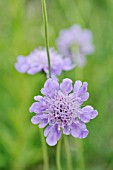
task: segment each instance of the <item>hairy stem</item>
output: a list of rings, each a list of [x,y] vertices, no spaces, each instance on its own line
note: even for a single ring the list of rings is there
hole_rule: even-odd
[[[45,42],[47,54],[48,62],[48,68],[49,74],[49,78],[51,78],[51,64],[50,59],[49,46],[48,32],[48,26],[47,15],[46,4],[45,0],[41,0],[42,4],[43,17],[45,30]]]

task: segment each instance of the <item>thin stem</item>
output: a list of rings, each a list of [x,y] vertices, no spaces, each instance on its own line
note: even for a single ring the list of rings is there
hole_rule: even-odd
[[[70,152],[69,145],[68,141],[67,136],[64,136],[64,140],[65,148],[66,156],[67,166],[67,170],[72,170],[71,156]]]
[[[84,156],[84,148],[82,139],[78,141],[76,141],[77,153],[77,168],[75,169],[80,170],[85,170]]]
[[[44,162],[44,170],[49,170],[49,162],[48,157],[47,146],[44,138],[43,131],[41,128],[40,133],[42,145],[43,158]]]
[[[61,146],[62,138],[61,138],[58,143],[57,145],[56,154],[56,158],[57,170],[62,170],[61,166],[60,157],[60,152]]]
[[[48,33],[48,26],[47,15],[46,4],[45,0],[41,0],[42,4],[43,17],[45,29],[45,42],[47,54],[48,62],[48,68],[49,74],[49,78],[51,78],[51,65],[50,60],[49,47]]]
[[[78,66],[75,68],[75,72],[76,80],[81,80],[82,82],[83,78],[83,68],[82,68]]]

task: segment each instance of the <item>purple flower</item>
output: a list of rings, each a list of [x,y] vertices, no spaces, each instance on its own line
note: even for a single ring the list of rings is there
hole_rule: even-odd
[[[78,25],[74,25],[68,29],[64,30],[61,31],[58,39],[57,40],[57,44],[58,48],[61,53],[62,54],[66,57],[71,58],[72,62],[81,67],[83,67],[85,65],[86,61],[86,55],[90,54],[94,51],[94,47],[92,43],[93,38],[92,33],[91,31],[87,29],[83,29]]]
[[[48,77],[48,63],[46,50],[42,48],[37,48],[39,49],[36,49],[32,52],[26,57],[22,56],[18,56],[17,61],[16,65],[15,63],[15,67],[19,72],[23,73],[27,73],[33,75],[31,74],[36,74],[37,72],[44,71],[47,75]],[[50,53],[51,65],[51,69],[52,77],[55,77],[56,75],[60,75],[63,69],[64,70],[72,70],[70,69],[74,68],[74,63],[72,66],[71,61],[69,58],[65,58],[65,59],[52,48],[50,48]]]
[[[83,85],[81,81],[76,81],[74,85],[74,89],[72,86],[72,80],[68,78],[64,79],[60,85],[59,84],[57,80],[49,79],[45,82],[44,86],[41,90],[41,93],[45,96],[36,96],[33,98],[37,101],[30,106],[30,112],[33,112],[37,114],[31,118],[31,120],[33,124],[38,124],[39,128],[43,128],[46,127],[44,133],[45,138],[46,136],[46,141],[48,145],[52,146],[56,145],[62,134],[63,133],[66,135],[71,135],[76,138],[83,138],[87,137],[88,133],[85,123],[87,123],[98,115],[98,112],[95,110],[90,106],[81,107],[82,104],[88,99],[89,95],[87,91],[87,85],[89,85],[85,82],[84,81]]]

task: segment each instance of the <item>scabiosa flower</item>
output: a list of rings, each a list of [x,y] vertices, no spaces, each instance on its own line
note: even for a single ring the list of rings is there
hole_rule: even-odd
[[[82,67],[85,65],[86,61],[86,55],[90,54],[94,51],[94,47],[92,43],[93,38],[92,33],[91,31],[87,29],[83,29],[78,25],[74,25],[68,29],[64,30],[61,31],[58,39],[57,40],[57,45],[60,52],[66,57],[67,57],[71,58],[72,62],[77,63],[75,64],[79,66]]]
[[[26,57],[22,56],[18,56],[17,61],[16,65],[15,63],[15,67],[19,72],[23,73],[27,73],[33,75],[31,74],[36,74],[37,72],[44,71],[47,75],[48,77],[48,65],[47,54],[45,48],[39,48],[37,49],[36,49],[32,52]],[[63,69],[64,70],[72,70],[70,69],[74,68],[74,63],[72,66],[71,61],[69,58],[65,58],[65,59],[52,48],[50,48],[50,52],[51,68],[51,72],[53,77],[57,76],[55,75],[60,75]]]
[[[44,135],[46,138],[47,136],[46,141],[48,145],[52,146],[56,145],[61,136],[62,132],[66,135],[71,135],[76,138],[86,138],[88,134],[85,123],[87,123],[98,115],[97,111],[92,108],[94,107],[87,105],[89,106],[82,107],[83,102],[87,100],[89,96],[89,94],[87,91],[87,85],[88,85],[85,81],[82,85],[82,82],[78,80],[78,81],[75,82],[74,87],[73,89],[72,84],[72,80],[67,78],[66,79],[65,78],[59,86],[59,84],[57,80],[49,79],[45,82],[44,86],[45,87],[41,89],[41,93],[45,96],[36,96],[33,98],[37,101],[30,106],[30,112],[33,112],[37,114],[31,118],[31,120],[33,124],[38,124],[40,129],[46,127],[45,132],[44,130]],[[74,91],[71,93],[72,89]]]

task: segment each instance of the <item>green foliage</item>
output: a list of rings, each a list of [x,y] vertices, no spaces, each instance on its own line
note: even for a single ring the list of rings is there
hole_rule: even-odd
[[[40,136],[40,132],[37,127],[31,124],[30,120],[31,116],[28,109],[33,101],[33,96],[39,93],[42,86],[45,80],[44,74],[40,73],[34,76],[24,75],[17,72],[14,67],[14,63],[16,62],[16,56],[19,54],[27,55],[33,49],[38,46],[44,45],[44,36],[41,5],[39,0],[5,0],[0,2],[0,14],[2,21],[0,24],[0,76],[0,94],[1,98],[0,107],[0,170],[29,170],[42,169],[43,159]],[[113,0],[107,0],[47,0],[47,5],[49,21],[49,37],[51,46],[55,46],[55,41],[58,35],[58,33],[61,29],[66,28],[76,23],[80,24],[85,28],[90,28],[94,35],[95,53],[92,55],[87,57],[88,62],[84,70],[84,80],[89,82],[90,99],[88,103],[94,106],[99,112],[99,116],[88,125],[90,132],[88,138],[84,140],[84,153],[86,170],[113,170],[113,21]],[[76,170],[76,146],[74,143],[75,139],[70,138],[70,147],[73,160],[73,166]],[[55,162],[55,148],[50,148],[49,146],[50,164],[52,170],[56,169]],[[64,72],[60,78],[69,77],[76,81],[75,70],[68,72]],[[66,169],[65,164],[65,151],[62,146],[63,153],[62,154],[62,161],[63,169]]]

